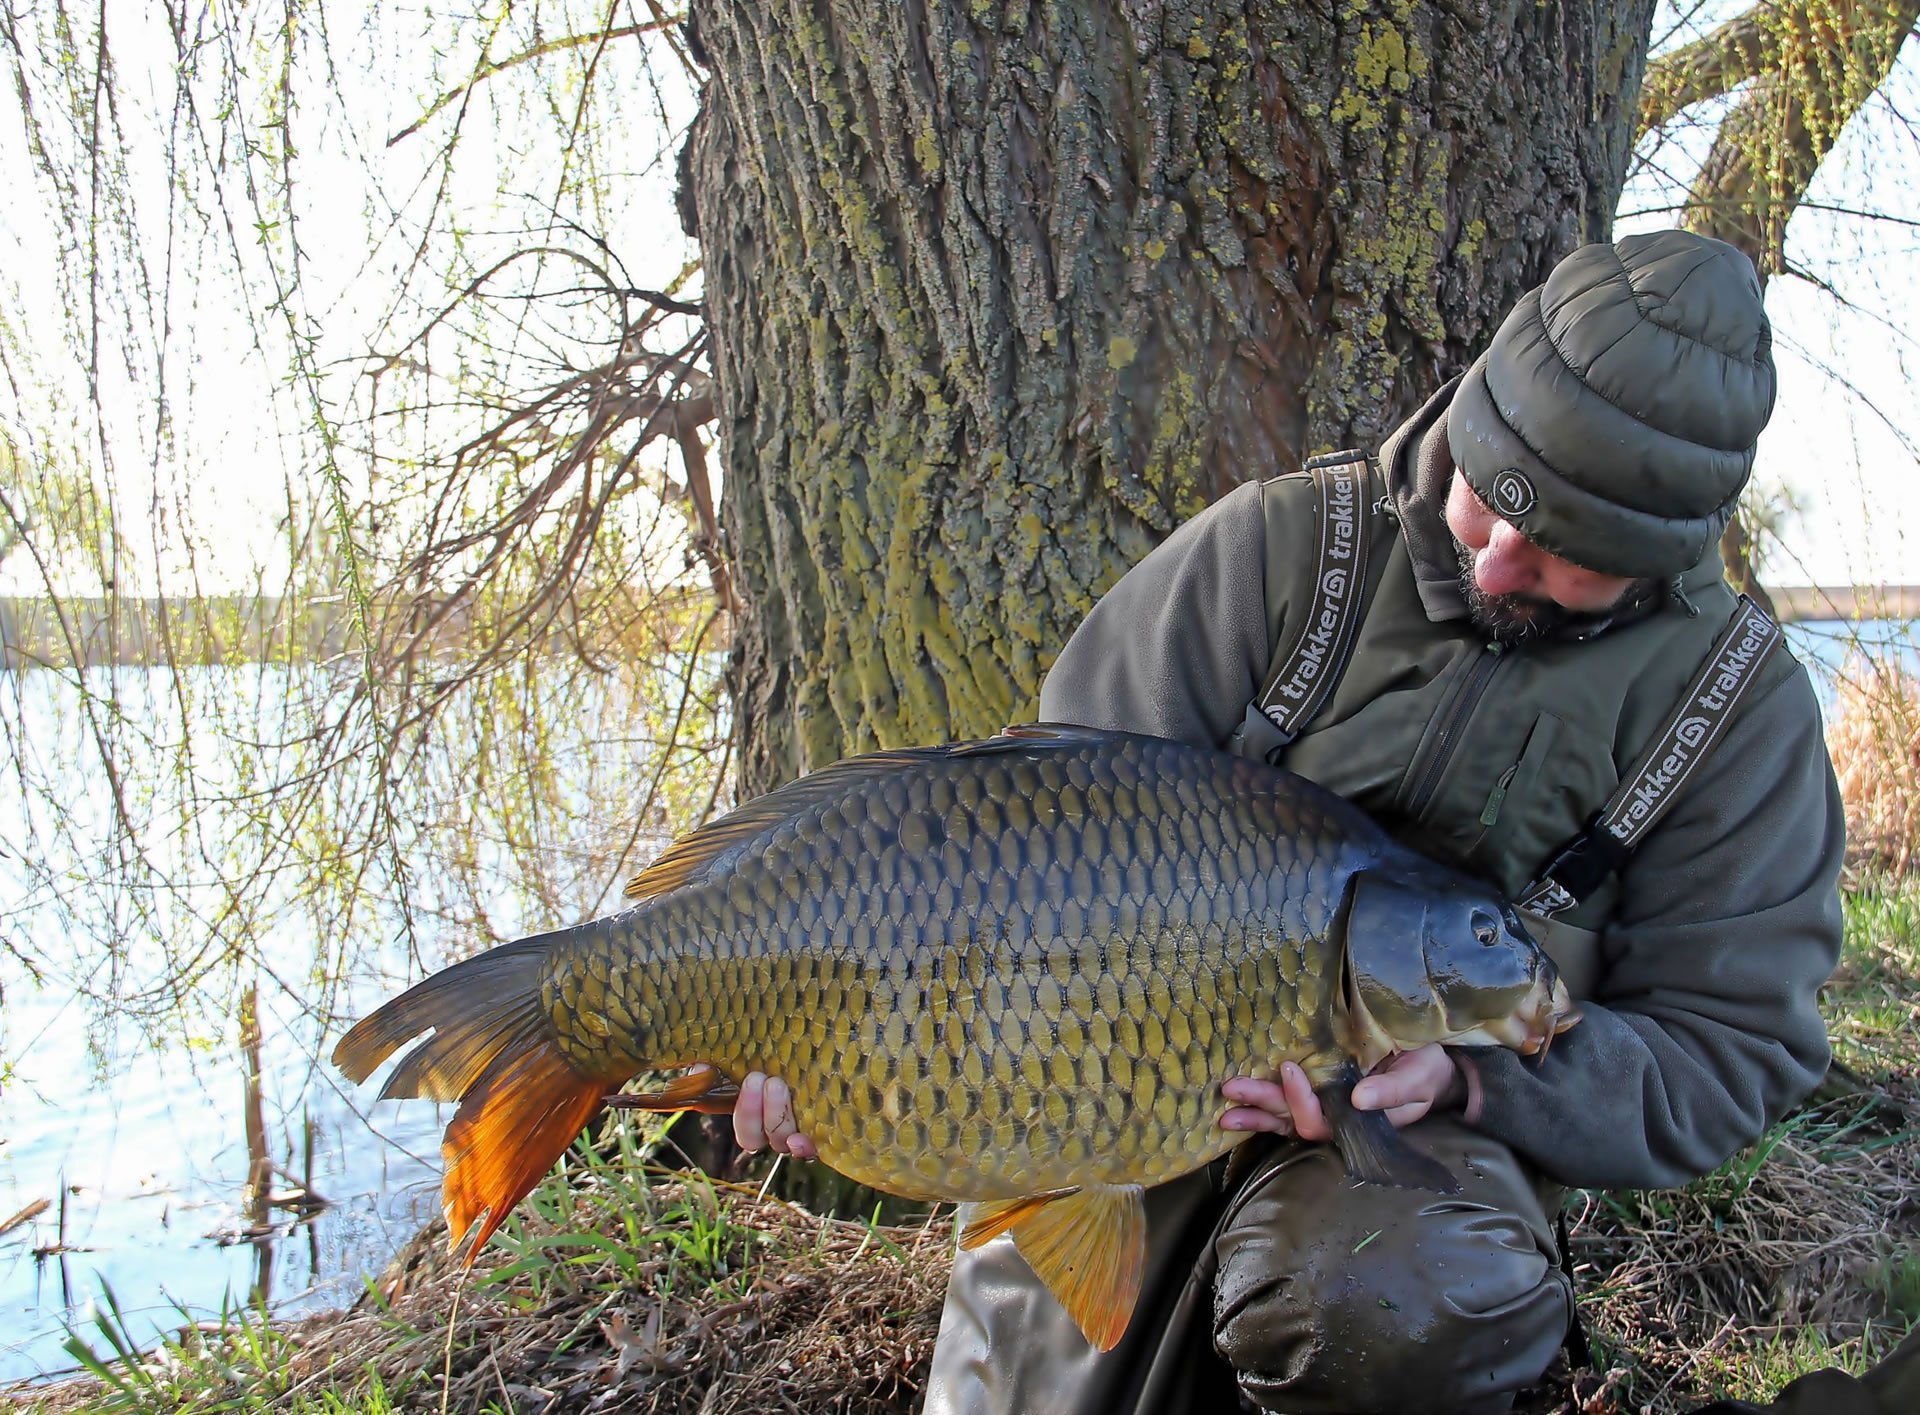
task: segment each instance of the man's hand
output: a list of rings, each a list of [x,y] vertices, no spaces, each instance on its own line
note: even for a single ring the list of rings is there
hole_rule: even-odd
[[[1353,1105],[1358,1110],[1383,1110],[1394,1127],[1401,1128],[1416,1122],[1437,1106],[1457,1103],[1466,1097],[1468,1083],[1451,1053],[1439,1044],[1428,1044],[1412,1051],[1392,1054],[1354,1088]],[[1310,1141],[1325,1141],[1332,1136],[1320,1103],[1302,1069],[1294,1062],[1285,1062],[1278,1083],[1234,1076],[1223,1084],[1223,1095],[1236,1105],[1222,1116],[1221,1127],[1233,1131],[1262,1131],[1296,1135]]]
[[[769,1146],[777,1153],[788,1154],[798,1159],[811,1160],[818,1156],[810,1137],[798,1131],[792,1107],[790,1090],[782,1079],[754,1071],[743,1079],[733,1113],[735,1140],[743,1151],[752,1153]]]

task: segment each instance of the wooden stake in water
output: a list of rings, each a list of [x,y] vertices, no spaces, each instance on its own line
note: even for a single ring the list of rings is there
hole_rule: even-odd
[[[256,1304],[263,1304],[270,1295],[272,1248],[269,1232],[272,1165],[267,1153],[260,1062],[261,1031],[258,1018],[256,985],[250,984],[241,996],[239,1019],[240,1046],[243,1066],[245,1135],[250,1167],[241,1202],[254,1241],[257,1263],[252,1297]]]

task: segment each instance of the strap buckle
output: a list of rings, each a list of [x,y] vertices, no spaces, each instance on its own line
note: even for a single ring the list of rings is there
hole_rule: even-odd
[[[1521,908],[1550,918],[1575,906],[1579,901],[1549,874],[1531,883],[1516,904]]]
[[[1571,908],[1593,894],[1608,876],[1626,864],[1631,850],[1602,825],[1603,813],[1596,813],[1583,831],[1564,845],[1551,859],[1517,902],[1522,906],[1550,917]]]

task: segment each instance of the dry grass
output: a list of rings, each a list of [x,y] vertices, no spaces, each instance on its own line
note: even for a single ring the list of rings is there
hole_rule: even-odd
[[[798,1411],[858,1415],[902,1415],[919,1407],[949,1266],[950,1221],[892,1228],[820,1216],[744,1188],[576,1151],[573,1174],[548,1181],[470,1271],[445,1253],[442,1223],[420,1234],[353,1308],[270,1329],[236,1321],[110,1369],[110,1380],[75,1380],[15,1402],[55,1415],[77,1410],[367,1412],[497,1412],[502,1415],[644,1412],[650,1415],[732,1415],[736,1412]]]
[[[1719,1395],[1764,1400],[1801,1373],[1827,1365],[1858,1371],[1889,1350],[1920,1317],[1920,890],[1882,874],[1863,878],[1844,898],[1847,926],[1843,960],[1822,996],[1837,1063],[1816,1097],[1723,1167],[1682,1191],[1574,1194],[1568,1211],[1581,1311],[1594,1348],[1595,1369],[1574,1374],[1558,1369],[1521,1409],[1527,1415],[1574,1409],[1585,1415],[1673,1415]]]
[[[1835,703],[1828,717],[1827,740],[1846,810],[1850,864],[1859,869],[1888,869],[1902,874],[1912,869],[1920,852],[1920,679],[1892,659],[1854,655],[1838,678]]]
[[[1564,1409],[1571,1389],[1592,1412],[1679,1412],[1718,1395],[1767,1398],[1787,1379],[1824,1364],[1859,1369],[1895,1346],[1920,1312],[1911,1284],[1920,1269],[1920,1141],[1908,1086],[1904,1104],[1884,1089],[1833,1097],[1799,1112],[1712,1175],[1681,1191],[1573,1195],[1568,1220],[1581,1310],[1596,1364],[1576,1382],[1553,1380],[1534,1409]]]
[[[482,1259],[476,1280],[440,1255],[441,1231],[388,1302],[366,1301],[344,1320],[310,1322],[294,1333],[299,1350],[288,1367],[296,1379],[331,1381],[340,1373],[374,1372],[399,1408],[439,1409],[442,1387],[456,1410],[658,1412],[662,1415],[799,1410],[871,1415],[916,1409],[928,1366],[948,1264],[946,1223],[891,1230],[815,1216],[775,1200],[673,1180],[654,1189],[653,1200],[693,1229],[688,1206],[708,1212],[707,1251],[673,1272],[680,1250],[632,1262],[603,1248],[580,1246],[535,1280],[512,1260]],[[593,1227],[530,1231],[529,1240],[594,1234],[616,1240],[602,1212],[581,1214]],[[397,1329],[414,1338],[395,1343]]]

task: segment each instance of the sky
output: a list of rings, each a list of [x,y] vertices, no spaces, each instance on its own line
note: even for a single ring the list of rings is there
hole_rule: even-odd
[[[135,331],[147,354],[101,364],[104,439],[83,415],[73,424],[80,457],[109,460],[122,500],[165,528],[132,554],[178,583],[186,543],[203,586],[236,588],[285,557],[278,531],[288,495],[312,492],[314,398],[346,424],[366,410],[363,350],[388,347],[437,294],[416,284],[398,305],[390,292],[422,242],[450,269],[477,270],[522,237],[548,203],[582,56],[552,61],[553,111],[515,105],[505,79],[476,87],[454,162],[437,160],[452,126],[452,108],[391,147],[386,138],[419,118],[427,99],[471,72],[486,35],[421,8],[378,5],[350,26],[337,7],[324,45],[349,101],[310,90],[296,107],[295,226],[303,275],[291,325],[260,292],[283,280],[293,258],[283,230],[257,231],[241,185],[230,182],[224,207],[211,188],[168,191],[165,141],[178,128],[170,37],[146,0],[108,0],[135,210],[153,281],[176,269],[165,325]],[[1757,484],[1786,489],[1793,506],[1766,569],[1772,583],[1920,583],[1920,544],[1903,528],[1920,524],[1920,418],[1912,299],[1920,284],[1920,146],[1907,124],[1920,110],[1920,45],[1911,43],[1894,78],[1845,134],[1788,232],[1791,274],[1772,280],[1766,300],[1776,327],[1780,391],[1775,417],[1759,443]],[[696,253],[672,213],[672,156],[694,100],[669,61],[646,80],[629,39],[602,56],[598,93],[623,95],[599,109],[612,155],[602,199],[559,203],[587,229],[610,231],[635,283],[661,287]],[[0,228],[18,258],[0,279],[5,314],[29,350],[55,351],[74,290],[51,277],[63,259],[15,109],[0,126],[0,183],[42,199],[5,203]],[[1652,175],[1628,187],[1617,234],[1671,223],[1671,188]],[[154,436],[150,412],[156,351],[165,351],[176,423],[173,446]],[[84,378],[74,359],[35,364],[68,410],[85,404]],[[31,389],[0,416],[16,428],[60,423]],[[34,568],[18,554],[0,565],[0,594],[37,590]],[[271,32],[241,66],[257,86],[271,76]],[[464,214],[457,245],[429,220],[436,199]],[[306,378],[291,377],[295,329],[312,342]],[[530,38],[499,34],[485,52],[496,61]],[[1870,224],[1829,209],[1870,207],[1894,219]],[[355,448],[342,448],[341,465],[354,492]],[[549,10],[542,37],[565,31],[564,16]],[[621,0],[615,24],[646,11]],[[219,96],[202,91],[203,114]]]

